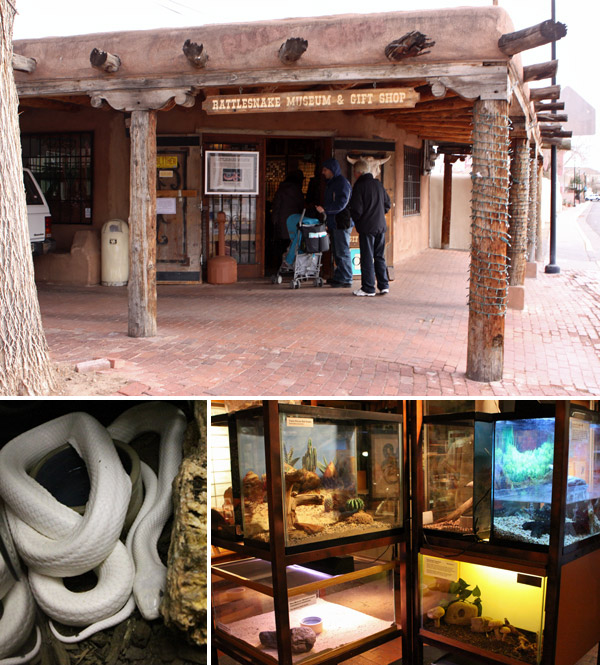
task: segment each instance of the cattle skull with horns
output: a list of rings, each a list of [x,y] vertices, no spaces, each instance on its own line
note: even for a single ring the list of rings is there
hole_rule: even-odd
[[[347,161],[354,165],[357,161],[361,160],[366,161],[369,167],[369,171],[375,178],[379,176],[381,170],[381,166],[387,162],[391,159],[391,155],[383,159],[379,159],[374,157],[370,155],[366,156],[361,156],[355,159],[347,155]]]

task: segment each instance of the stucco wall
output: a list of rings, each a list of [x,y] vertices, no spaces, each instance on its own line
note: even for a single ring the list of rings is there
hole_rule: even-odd
[[[418,30],[436,42],[430,53],[419,57],[419,63],[451,61],[505,61],[509,58],[498,49],[497,41],[501,35],[514,29],[508,14],[501,7],[487,6],[483,7],[461,7],[438,10],[349,15],[265,21],[242,24],[212,25],[174,29],[112,33],[15,41],[15,52],[36,59],[39,65],[33,74],[16,73],[17,80],[28,81],[47,79],[101,79],[107,76],[90,66],[89,55],[94,47],[119,55],[123,63],[117,77],[139,76],[151,73],[161,75],[175,75],[194,71],[182,52],[183,43],[188,39],[203,44],[209,56],[206,71],[245,71],[254,69],[282,67],[278,59],[278,50],[288,37],[301,37],[309,41],[309,48],[294,69],[359,65],[378,63],[389,64],[384,54],[384,46],[412,30]],[[198,76],[198,85],[202,85],[202,71]]]
[[[452,180],[452,198],[450,232],[450,249],[468,250],[470,246],[471,202],[471,179],[470,174],[454,173]],[[430,191],[430,246],[434,248],[441,248],[441,226],[443,207],[443,174],[435,174],[431,176]]]
[[[394,198],[396,205],[394,211],[394,256],[396,262],[428,247],[428,178],[422,178],[422,214],[406,217],[402,215],[403,177],[403,144],[420,147],[419,139],[374,116],[345,112],[325,112],[209,117],[197,107],[189,109],[177,107],[157,114],[157,131],[159,135],[196,134],[218,134],[223,130],[239,130],[247,135],[257,132],[272,132],[274,136],[279,132],[318,132],[325,135],[353,138],[386,140],[396,142],[396,176]],[[53,132],[90,131],[94,133],[93,150],[93,197],[92,228],[100,231],[105,222],[112,218],[129,219],[129,139],[126,132],[126,115],[116,111],[87,108],[82,106],[80,110],[62,111],[25,108],[20,118],[22,132]],[[67,225],[55,223],[53,229],[58,249],[69,250],[76,231],[90,225]]]
[[[59,250],[69,250],[76,230],[93,228],[99,231],[105,222],[113,218],[127,220],[129,212],[129,140],[126,135],[125,120],[124,114],[107,110],[101,111],[84,107],[71,111],[36,109],[25,107],[20,116],[21,133],[86,132],[93,132],[93,204],[91,225],[66,224],[54,223],[53,234]]]

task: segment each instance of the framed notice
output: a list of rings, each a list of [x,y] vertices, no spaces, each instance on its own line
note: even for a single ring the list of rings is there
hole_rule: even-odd
[[[258,195],[258,175],[259,153],[251,151],[244,152],[222,151],[206,151],[205,160],[205,195],[235,194]]]

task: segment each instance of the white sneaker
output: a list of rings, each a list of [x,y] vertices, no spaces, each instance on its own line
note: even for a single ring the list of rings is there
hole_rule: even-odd
[[[373,293],[369,293],[365,292],[361,289],[359,289],[355,291],[352,293],[356,296],[374,296],[377,294]]]
[[[390,292],[389,288],[385,288],[380,290],[380,295],[384,295],[389,293]]]

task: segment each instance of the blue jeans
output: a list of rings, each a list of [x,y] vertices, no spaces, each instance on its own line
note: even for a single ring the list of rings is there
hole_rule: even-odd
[[[373,234],[359,233],[360,258],[361,266],[361,287],[364,292],[369,293],[375,293],[376,289],[376,283],[379,290],[389,288],[389,284],[385,259],[385,232]]]
[[[332,250],[336,266],[334,271],[333,278],[336,282],[347,284],[352,283],[352,267],[350,251],[350,243],[351,229],[330,229],[330,235],[332,243]]]

